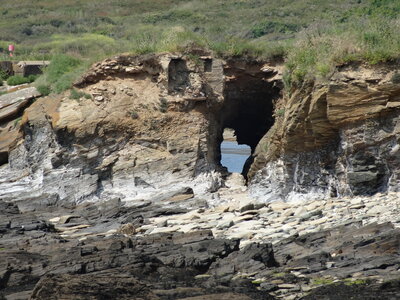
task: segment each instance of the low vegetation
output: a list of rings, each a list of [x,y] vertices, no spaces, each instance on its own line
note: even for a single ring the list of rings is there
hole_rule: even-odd
[[[14,75],[16,76],[12,76],[7,79],[7,84],[13,86],[22,84],[29,83],[29,82],[28,78],[20,76],[21,75]]]
[[[312,280],[312,284],[315,285],[328,285],[336,283],[334,281],[334,280],[327,278],[316,278]]]
[[[23,117],[18,117],[18,118],[14,120],[14,125],[13,123],[14,127],[18,127],[16,126],[21,122],[22,118]]]
[[[28,77],[24,77],[20,75],[15,75],[7,78],[7,84],[11,86],[14,86],[24,84],[31,83],[35,81],[37,77],[36,75],[29,75]]]
[[[0,69],[0,80],[7,80],[9,76],[5,71]]]
[[[4,3],[0,8],[0,59],[8,59],[7,46],[11,43],[16,44],[15,59],[51,59],[52,63],[39,83],[58,93],[70,87],[72,82],[91,62],[116,53],[127,52],[139,54],[167,51],[182,51],[191,45],[211,49],[218,56],[241,56],[246,55],[266,59],[282,59],[286,61],[285,85],[289,88],[309,78],[329,76],[337,65],[355,61],[362,61],[372,64],[400,59],[400,38],[398,34],[400,27],[400,2],[396,0],[279,0],[206,0],[202,1],[174,0],[119,0],[111,3],[105,0],[91,0],[83,1],[67,0],[60,2],[49,0],[38,0],[33,3],[27,0]],[[60,67],[65,62],[66,70]]]
[[[90,99],[91,97],[91,95],[84,93],[85,92],[74,90],[76,89],[71,89],[70,93],[70,97],[69,98],[71,99],[78,100],[82,98]]]
[[[284,116],[285,112],[285,109],[283,108],[284,109],[279,109],[276,111],[276,115],[282,117],[280,116]]]
[[[371,282],[367,281],[369,280],[363,279],[345,279],[344,282],[344,284],[348,286],[361,285],[366,285]]]
[[[36,81],[36,86],[41,88],[46,87],[50,92],[60,93],[70,88],[75,80],[86,70],[89,64],[88,60],[84,61],[80,59],[70,56],[62,54],[57,54],[53,56],[53,57],[49,66],[44,70],[44,74]]]
[[[39,85],[36,87],[39,93],[41,93],[41,95],[46,96],[50,94],[51,93],[51,89],[50,86],[43,84],[41,85]]]

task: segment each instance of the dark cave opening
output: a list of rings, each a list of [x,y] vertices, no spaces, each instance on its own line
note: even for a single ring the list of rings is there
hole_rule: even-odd
[[[8,152],[0,152],[0,166],[8,163],[9,159],[9,157]]]
[[[281,80],[270,80],[277,73],[265,72],[262,69],[262,64],[257,62],[238,62],[233,61],[228,63],[224,70],[225,79],[224,94],[225,101],[217,113],[218,125],[219,129],[216,139],[217,145],[215,161],[221,166],[221,150],[220,146],[223,141],[223,133],[226,128],[233,129],[238,145],[248,145],[251,150],[251,154],[245,162],[242,173],[245,178],[253,160],[253,154],[260,140],[268,131],[274,123],[274,118],[273,114],[275,101],[281,96],[282,84]]]

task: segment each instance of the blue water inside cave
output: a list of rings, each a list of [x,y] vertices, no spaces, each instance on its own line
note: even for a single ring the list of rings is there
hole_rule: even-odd
[[[235,141],[223,141],[221,144],[221,164],[227,168],[229,172],[233,173],[234,172],[238,173],[242,173],[243,167],[247,159],[251,154],[251,148],[246,145],[240,145]]]

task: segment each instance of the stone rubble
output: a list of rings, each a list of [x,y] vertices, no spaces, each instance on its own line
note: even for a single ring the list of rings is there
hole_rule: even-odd
[[[270,242],[274,244],[291,235],[298,233],[302,235],[332,228],[354,222],[360,221],[363,226],[373,223],[379,223],[392,222],[396,228],[400,228],[400,193],[389,193],[387,194],[379,194],[373,197],[341,198],[333,198],[322,201],[315,200],[307,203],[297,203],[275,202],[264,204],[255,200],[246,204],[232,201],[227,204],[206,209],[197,209],[184,214],[154,217],[149,219],[149,223],[143,228],[137,228],[140,233],[151,234],[153,230],[159,231],[161,227],[168,231],[170,227],[175,231],[180,231],[190,224],[197,229],[211,229],[216,237],[227,238],[236,238],[240,236],[243,244],[250,240],[256,242]],[[243,198],[248,198],[247,194],[242,193]],[[228,202],[228,199],[220,199],[224,202]],[[246,210],[255,207],[259,209]],[[239,194],[232,195],[237,198]]]

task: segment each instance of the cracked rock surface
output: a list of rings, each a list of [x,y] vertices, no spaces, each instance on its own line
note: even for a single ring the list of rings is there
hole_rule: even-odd
[[[223,208],[187,210],[172,206],[168,208],[149,203],[140,207],[126,207],[118,199],[98,204],[84,204],[66,207],[48,206],[39,208],[34,212],[21,213],[16,205],[0,201],[1,210],[0,237],[0,272],[1,294],[7,299],[98,299],[107,295],[124,299],[213,299],[218,297],[240,299],[339,299],[339,294],[344,299],[371,299],[378,294],[381,299],[395,299],[399,296],[398,281],[400,230],[394,222],[396,213],[381,213],[382,218],[374,222],[371,217],[361,219],[357,217],[361,208],[353,208],[344,219],[318,230],[311,229],[300,232],[293,228],[288,234],[276,235],[264,232],[264,237],[247,235],[238,238],[236,233],[215,228],[215,224],[227,216],[246,213],[253,216],[239,221],[243,230],[247,232],[248,224],[263,217],[258,214],[267,208],[283,213],[299,207],[277,203],[265,206],[254,204],[251,211],[240,205],[232,205],[217,217],[215,212]],[[302,223],[312,226],[312,222],[323,217],[329,211],[315,206],[309,218],[303,218]],[[274,228],[273,223],[283,228],[285,224],[278,216],[275,222],[253,231],[259,234],[265,229]],[[188,229],[184,222],[178,224],[177,219],[184,220],[189,219],[199,227]],[[202,218],[208,219],[208,226],[201,222]],[[374,201],[380,201],[387,196],[383,195]],[[167,223],[161,222],[159,218],[167,218]],[[309,203],[310,208],[317,205]]]

